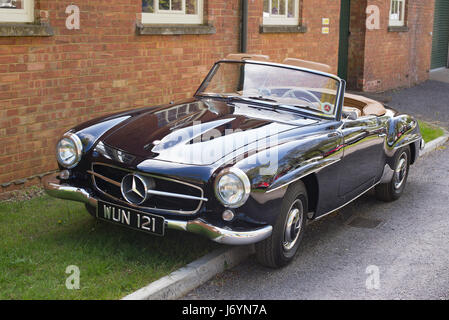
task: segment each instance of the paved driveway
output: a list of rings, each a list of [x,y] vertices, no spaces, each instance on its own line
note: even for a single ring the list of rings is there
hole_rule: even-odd
[[[382,101],[391,107],[399,111],[413,115],[420,119],[432,122],[448,129],[449,129],[449,78],[447,83],[438,81],[430,80],[411,88],[389,91],[379,94],[362,93],[362,94],[374,99]]]
[[[372,194],[367,194],[333,215],[310,225],[307,230],[300,249],[293,263],[281,270],[273,270],[260,266],[251,258],[241,265],[218,276],[186,296],[185,299],[449,299],[449,145],[447,149],[440,150],[426,156],[412,168],[405,193],[398,201],[391,203],[377,202]],[[376,279],[376,267],[379,271],[378,283],[371,281]],[[367,289],[366,280],[372,289]]]
[[[293,263],[280,270],[272,270],[258,265],[253,258],[233,269],[223,273],[187,295],[187,299],[449,299],[449,145],[422,158],[412,168],[404,195],[397,202],[385,203],[377,201],[372,193],[368,193],[338,212],[309,226],[303,239],[302,245]],[[391,106],[422,117],[428,120],[437,120],[448,128],[449,121],[449,84],[429,81],[415,88],[391,93]]]

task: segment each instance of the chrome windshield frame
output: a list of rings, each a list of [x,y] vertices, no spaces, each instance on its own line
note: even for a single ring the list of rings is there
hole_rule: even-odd
[[[205,98],[206,96],[200,94],[204,89],[210,82],[217,71],[221,63],[231,63],[250,64],[268,66],[276,67],[293,70],[305,72],[330,78],[338,82],[338,86],[336,100],[335,104],[336,108],[336,112],[334,116],[330,116],[326,117],[318,114],[316,116],[324,119],[331,120],[339,121],[341,120],[345,89],[346,89],[346,81],[342,79],[335,75],[328,73],[316,70],[305,68],[289,65],[277,63],[260,61],[250,60],[230,60],[224,59],[216,62],[206,76],[197,90],[194,95],[195,98]],[[208,98],[212,98],[212,96],[207,96]],[[269,103],[266,104],[270,105]]]

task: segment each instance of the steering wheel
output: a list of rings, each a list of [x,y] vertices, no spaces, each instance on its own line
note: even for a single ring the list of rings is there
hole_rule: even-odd
[[[313,102],[317,102],[321,107],[321,100],[314,94],[306,90],[300,89],[290,89],[283,94],[281,98],[291,98],[302,99],[312,104]],[[296,95],[297,91],[301,95]]]

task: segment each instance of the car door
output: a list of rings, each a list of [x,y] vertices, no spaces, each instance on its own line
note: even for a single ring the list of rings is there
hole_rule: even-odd
[[[343,159],[342,160],[338,194],[342,201],[346,202],[351,200],[374,185],[382,173],[382,167],[381,163],[384,156],[384,150],[383,148],[386,134],[385,129],[376,116],[366,116],[353,120],[349,119],[345,119],[341,130],[343,135],[344,143]]]

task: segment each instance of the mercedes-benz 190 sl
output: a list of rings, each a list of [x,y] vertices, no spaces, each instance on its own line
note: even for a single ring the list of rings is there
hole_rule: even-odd
[[[410,166],[416,161],[424,144],[417,121],[410,115],[402,114],[366,97],[345,93],[345,81],[330,73],[330,66],[292,58],[279,63],[270,62],[267,56],[258,55],[233,54],[215,64],[191,99],[177,103],[143,108],[102,117],[79,125],[65,133],[57,144],[56,155],[60,171],[45,178],[43,183],[47,193],[54,197],[83,202],[90,214],[96,218],[162,236],[167,228],[200,234],[219,243],[234,245],[255,244],[257,258],[262,264],[272,267],[281,267],[291,261],[296,253],[307,224],[337,210],[373,188],[378,199],[386,201],[397,200],[404,191]]]

